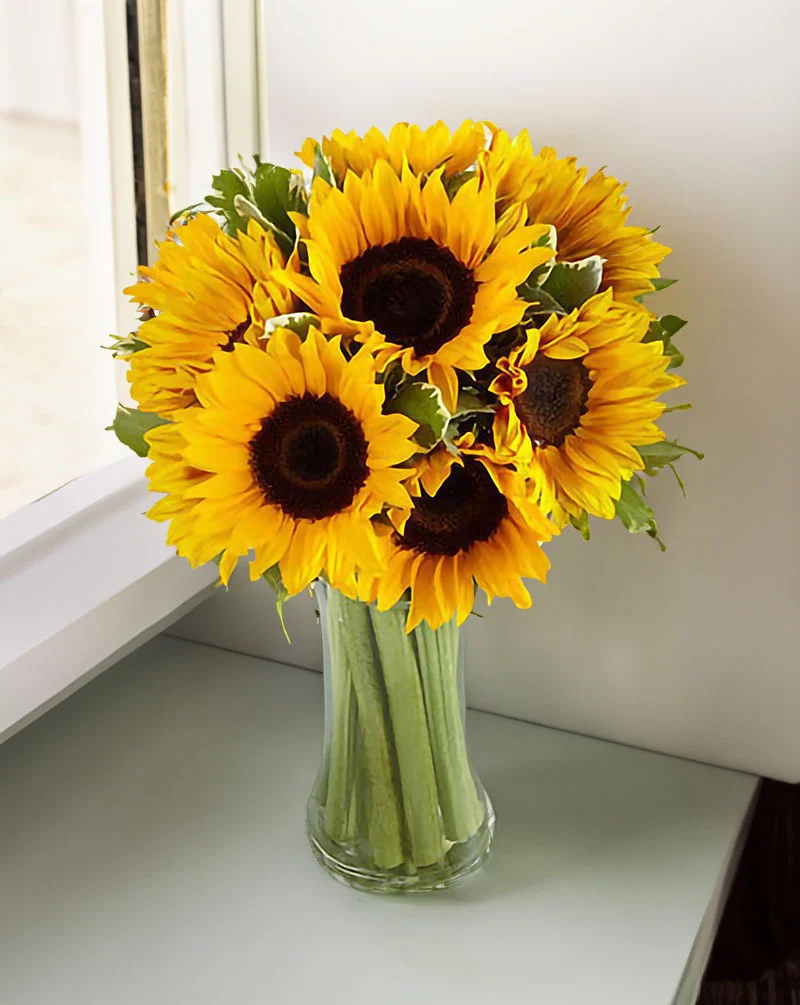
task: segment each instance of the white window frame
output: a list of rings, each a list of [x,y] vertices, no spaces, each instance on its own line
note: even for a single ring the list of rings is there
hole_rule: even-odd
[[[218,578],[215,566],[193,570],[164,544],[165,528],[143,518],[152,501],[144,477],[146,462],[132,456],[77,479],[0,521],[0,603],[4,624],[0,639],[0,742],[204,599]],[[211,176],[237,151],[261,151],[262,114],[257,94],[258,28],[255,0],[164,0],[160,15],[167,25],[170,82],[168,101],[169,140],[168,189],[171,210],[203,197]],[[128,331],[133,327],[133,309],[121,291],[137,268],[136,228],[125,5],[117,0],[79,0],[76,6],[83,150],[92,209],[90,225],[97,331]],[[118,395],[128,399],[123,367],[118,371]],[[250,73],[241,74],[241,59],[248,61]],[[236,73],[225,74],[226,57]]]

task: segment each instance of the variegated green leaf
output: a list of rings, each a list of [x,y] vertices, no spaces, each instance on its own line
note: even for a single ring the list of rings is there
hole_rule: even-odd
[[[310,313],[299,312],[289,314],[281,315],[268,319],[265,323],[264,337],[268,337],[276,328],[287,328],[294,332],[304,339],[307,335],[310,327],[318,324],[319,320],[316,316]]]
[[[293,246],[296,235],[296,228],[287,213],[291,212],[304,212],[306,204],[305,193],[298,175],[281,166],[268,163],[258,163],[254,174],[253,191],[253,200],[259,211],[273,226],[286,235]]]
[[[550,274],[555,264],[555,256],[535,268],[526,280],[526,285],[532,288],[542,287]],[[547,230],[538,240],[534,242],[533,247],[547,247],[555,251],[557,250],[557,232],[554,226],[548,225]]]
[[[251,199],[237,193],[233,201],[235,210],[245,223],[240,229],[246,229],[246,220],[252,218],[262,227],[272,233],[282,252],[286,255],[290,254],[294,246],[294,241],[283,231],[265,216]]]
[[[415,421],[419,427],[414,436],[415,441],[427,451],[442,440],[451,417],[450,413],[443,403],[442,395],[438,388],[430,384],[407,381],[401,384],[396,394],[387,404],[385,408],[386,412],[403,414]]]
[[[603,268],[603,260],[598,254],[576,262],[557,262],[553,267],[546,281],[542,284],[545,291],[569,312],[580,306],[598,291],[602,280]]]

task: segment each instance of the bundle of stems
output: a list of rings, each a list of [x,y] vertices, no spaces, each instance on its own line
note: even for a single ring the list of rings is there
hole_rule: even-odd
[[[408,605],[400,604],[385,613],[328,588],[322,609],[329,649],[329,719],[326,757],[316,791],[327,838],[379,869],[396,869],[411,873],[444,862],[453,847],[474,837],[487,813],[476,786],[466,749],[458,668],[459,630],[454,620],[433,631],[424,622],[408,634],[404,631]]]

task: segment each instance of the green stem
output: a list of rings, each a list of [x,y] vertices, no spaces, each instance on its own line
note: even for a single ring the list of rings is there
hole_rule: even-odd
[[[483,803],[478,796],[466,748],[458,681],[458,628],[453,621],[434,631],[423,623],[415,629],[424,693],[430,728],[431,743],[445,831],[448,840],[455,842],[467,841],[479,829],[484,817]]]
[[[412,861],[415,866],[429,865],[441,860],[445,852],[431,746],[419,673],[411,639],[404,632],[405,611],[378,612],[375,607],[370,607],[369,612],[382,666],[399,772],[403,806],[408,834]]]
[[[340,633],[335,629],[339,619],[330,621],[332,629],[330,637],[331,655],[330,681],[331,725],[325,808],[325,827],[332,840],[341,843],[350,837],[348,824],[353,785],[353,740],[357,725],[357,709],[349,661],[345,652]],[[335,609],[328,614],[335,613],[336,599],[330,595],[327,602]]]
[[[391,742],[385,717],[380,674],[374,654],[369,615],[366,605],[350,600],[331,590],[328,595],[333,604],[329,610],[331,632],[337,632],[348,662],[358,706],[358,722],[369,789],[368,841],[373,851],[375,863],[379,868],[395,868],[403,863],[402,831],[398,798],[392,774]]]
[[[352,784],[352,791],[349,822],[348,830],[354,843],[362,840],[369,842],[370,814],[370,783],[367,770],[365,749],[361,730],[358,726],[357,716],[352,755],[353,760],[351,772]],[[354,706],[357,714],[357,702],[354,697]]]

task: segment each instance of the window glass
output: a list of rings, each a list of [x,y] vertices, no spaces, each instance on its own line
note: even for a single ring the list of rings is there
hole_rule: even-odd
[[[0,16],[0,213],[3,223],[0,245],[0,438],[0,516],[125,453],[105,427],[113,418],[116,395],[114,360],[99,346],[108,339],[94,301],[102,294],[91,265],[90,222],[93,208],[86,181],[77,52],[78,34],[72,0],[32,0],[4,6]]]

